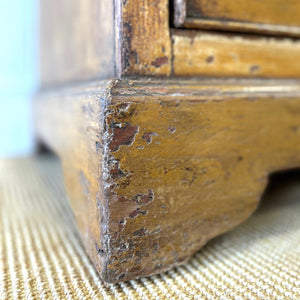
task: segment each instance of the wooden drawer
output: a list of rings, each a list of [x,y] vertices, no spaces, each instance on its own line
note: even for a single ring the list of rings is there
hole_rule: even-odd
[[[260,33],[292,35],[300,36],[300,6],[298,0],[266,0],[262,1],[256,0],[242,0],[238,1],[226,0],[175,0],[175,27],[200,28],[234,31],[256,32]]]

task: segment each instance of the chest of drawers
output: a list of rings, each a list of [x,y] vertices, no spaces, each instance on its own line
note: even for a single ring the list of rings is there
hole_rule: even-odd
[[[41,91],[35,102],[36,134],[61,157],[65,175],[65,182],[84,245],[100,275],[107,282],[117,282],[160,272],[182,263],[210,239],[238,225],[254,211],[267,184],[268,175],[276,171],[300,166],[300,63],[299,20],[300,7],[297,1],[268,0],[262,4],[256,0],[235,2],[230,1],[180,0],[170,3],[166,0],[138,1],[65,0],[41,2]]]

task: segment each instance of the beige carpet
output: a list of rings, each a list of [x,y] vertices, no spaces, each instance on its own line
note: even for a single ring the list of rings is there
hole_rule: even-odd
[[[74,220],[65,195],[59,162],[51,157],[40,158],[0,160],[0,299],[7,299],[300,299],[300,181],[276,193],[272,193],[259,211],[245,223],[233,231],[214,240],[201,250],[186,264],[163,274],[115,285],[104,286],[84,251],[78,236]]]

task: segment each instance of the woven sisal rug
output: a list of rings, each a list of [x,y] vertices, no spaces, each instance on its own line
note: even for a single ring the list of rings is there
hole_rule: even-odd
[[[186,264],[163,274],[119,284],[105,286],[99,278],[84,250],[78,235],[75,222],[66,197],[59,161],[51,156],[48,157],[0,160],[0,299],[7,299],[300,299],[300,180],[268,196],[259,209],[248,221],[229,233],[215,239],[201,250]]]

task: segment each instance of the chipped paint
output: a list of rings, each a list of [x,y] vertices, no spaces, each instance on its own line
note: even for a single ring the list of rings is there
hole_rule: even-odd
[[[140,237],[145,235],[146,233],[146,229],[144,228],[140,228],[140,229],[134,232],[133,235],[133,236],[137,236]]]
[[[133,219],[139,216],[139,215],[144,216],[148,214],[148,210],[141,210],[141,206],[142,207],[146,206],[154,200],[154,194],[153,190],[149,189],[148,190],[148,194],[138,194],[129,199],[123,196],[118,198],[118,202],[125,203],[127,207],[129,203],[133,203],[135,208],[123,217],[124,218],[119,221],[119,231],[122,231],[124,228],[125,223],[126,225],[126,219]]]
[[[142,138],[148,143],[146,144],[150,144],[151,143],[153,139],[152,137],[157,136],[158,136],[158,134],[154,132],[149,132],[151,133],[144,133]]]
[[[168,127],[168,131],[173,134],[174,133],[176,132],[176,127],[174,126],[169,125]]]
[[[157,68],[158,68],[165,64],[168,64],[168,60],[169,61],[167,56],[162,56],[164,57],[159,57],[155,59],[155,60],[151,62],[151,65]]]
[[[135,135],[137,134],[139,130],[139,126],[134,126],[128,123],[123,124],[117,123],[114,123],[110,124],[110,128],[112,128],[112,138],[109,145],[111,152],[114,152],[119,150],[120,146],[124,145],[128,146],[132,145],[135,139]]]
[[[104,281],[115,282],[166,270],[188,258],[211,238],[231,228],[246,219],[256,206],[265,186],[268,173],[280,169],[295,167],[300,165],[299,124],[299,81],[257,80],[163,80],[152,79],[139,81],[127,80],[114,89],[112,96],[97,91],[60,97],[42,102],[40,109],[45,117],[49,113],[60,122],[45,123],[45,118],[38,114],[46,139],[50,142],[55,136],[56,149],[63,159],[67,187],[86,249]],[[112,152],[109,146],[113,138],[114,129],[120,130],[127,124],[140,128],[132,145],[120,145],[117,151]],[[82,202],[89,198],[81,191],[80,171],[87,176],[91,202]],[[94,112],[91,117],[82,111],[82,105],[87,103],[87,97],[91,101]],[[158,134],[149,147],[143,137],[144,132],[154,132]],[[74,126],[66,140],[61,129],[69,126],[72,117]],[[168,129],[170,125],[176,128],[176,134],[172,135]],[[250,96],[257,99],[249,101]],[[97,148],[96,141],[101,143]],[[136,147],[144,147],[143,151]]]

